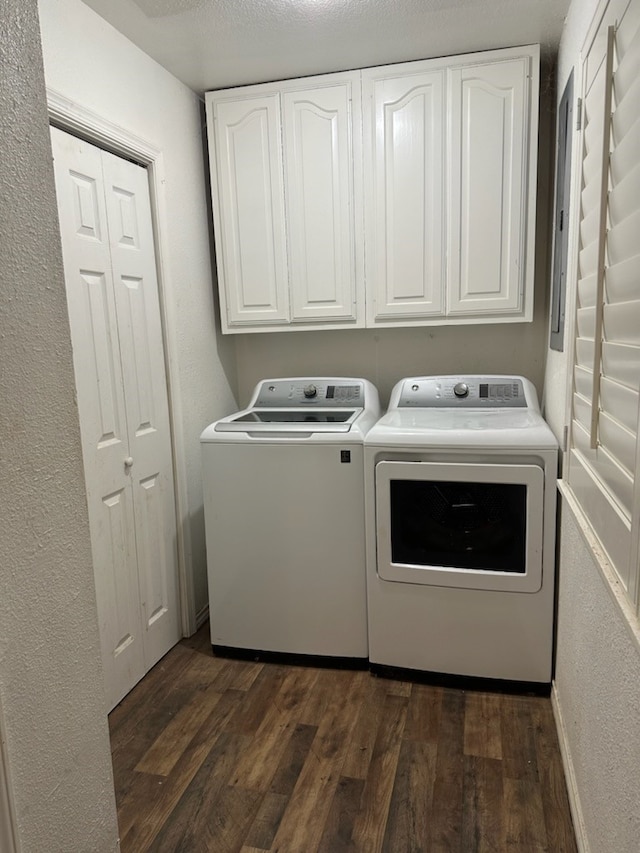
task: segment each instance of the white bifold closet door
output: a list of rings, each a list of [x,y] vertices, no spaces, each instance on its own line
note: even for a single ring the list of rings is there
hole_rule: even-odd
[[[57,129],[51,128],[52,142],[85,474],[106,696],[109,711],[180,638],[175,502],[168,399],[147,170]]]

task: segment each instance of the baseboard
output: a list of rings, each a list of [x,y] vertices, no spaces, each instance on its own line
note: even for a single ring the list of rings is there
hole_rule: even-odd
[[[203,608],[196,613],[196,631],[202,626],[209,616],[209,607],[208,602]]]
[[[558,697],[556,683],[552,682],[551,699],[558,737],[573,824],[579,853],[591,853],[587,837],[576,779],[571,758],[569,742]]]

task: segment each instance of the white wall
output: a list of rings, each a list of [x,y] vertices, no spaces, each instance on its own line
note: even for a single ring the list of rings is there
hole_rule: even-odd
[[[600,573],[593,550],[579,532],[578,522],[566,500],[561,498],[562,523],[560,533],[558,632],[554,693],[559,716],[563,724],[560,731],[567,762],[574,800],[580,814],[579,824],[585,848],[593,853],[627,853],[638,849],[640,834],[640,809],[637,804],[640,788],[640,645]],[[558,99],[562,93],[572,67],[576,67],[573,92],[579,96],[579,53],[599,0],[572,0],[559,54]],[[565,420],[567,370],[571,349],[568,321],[565,333],[565,353],[548,352],[546,369],[546,415],[557,436],[561,436]],[[569,288],[575,290],[575,275],[568,279]],[[568,295],[568,306],[573,302],[573,292]]]
[[[93,576],[70,343],[35,0],[0,0],[2,47],[0,54],[0,275],[0,434],[1,438],[0,471],[0,700],[19,842],[24,853],[68,853],[72,851],[116,851],[118,844],[108,732],[105,714]]]
[[[178,385],[172,389],[178,404],[180,450],[184,456],[188,497],[187,515],[181,520],[191,540],[196,610],[200,610],[207,601],[199,437],[205,425],[234,409],[235,363],[233,344],[219,335],[215,323],[206,188],[204,174],[200,102],[195,94],[153,61],[79,0],[39,0],[46,86],[155,146],[163,152],[166,182],[164,186],[165,230],[163,241],[167,266],[164,286],[173,319],[174,355],[177,363]]]

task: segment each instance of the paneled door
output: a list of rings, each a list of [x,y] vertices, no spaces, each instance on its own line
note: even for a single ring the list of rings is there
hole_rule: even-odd
[[[57,129],[51,131],[82,444],[107,705],[111,709],[180,638],[175,502],[168,399],[147,170]]]
[[[444,156],[444,70],[430,70],[430,63],[414,63],[410,73],[406,65],[376,68],[362,72],[363,100],[366,204],[365,208],[368,297],[367,322],[372,326],[398,321],[441,316],[444,312],[444,198],[443,194]]]
[[[450,164],[448,176],[449,226],[448,279],[448,314],[495,315],[521,312],[524,300],[526,260],[526,229],[531,226],[536,211],[526,209],[529,198],[528,139],[535,145],[536,133],[529,133],[531,58],[524,55],[510,60],[459,67],[449,71],[450,107]]]
[[[360,180],[359,170],[354,167],[353,125],[360,127],[358,75],[345,75],[334,85],[285,91],[282,96],[286,211],[292,321],[321,322],[333,319],[357,321],[356,272],[357,257],[354,203],[354,184]]]
[[[216,102],[213,108],[216,143],[212,153],[214,169],[217,174],[219,196],[214,194],[214,202],[226,215],[217,214],[217,254],[224,286],[221,290],[222,311],[229,326],[283,323],[289,322],[289,311],[280,109],[280,100],[277,91]]]

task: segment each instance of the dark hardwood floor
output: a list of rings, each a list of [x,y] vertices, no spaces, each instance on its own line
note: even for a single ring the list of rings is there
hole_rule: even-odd
[[[344,851],[383,851],[387,853],[504,851],[565,853],[576,849],[551,707],[549,698],[454,689],[375,677],[366,672],[255,663],[213,657],[206,624],[195,636],[178,644],[112,712],[109,719],[122,852],[154,851],[272,853],[340,853]]]

